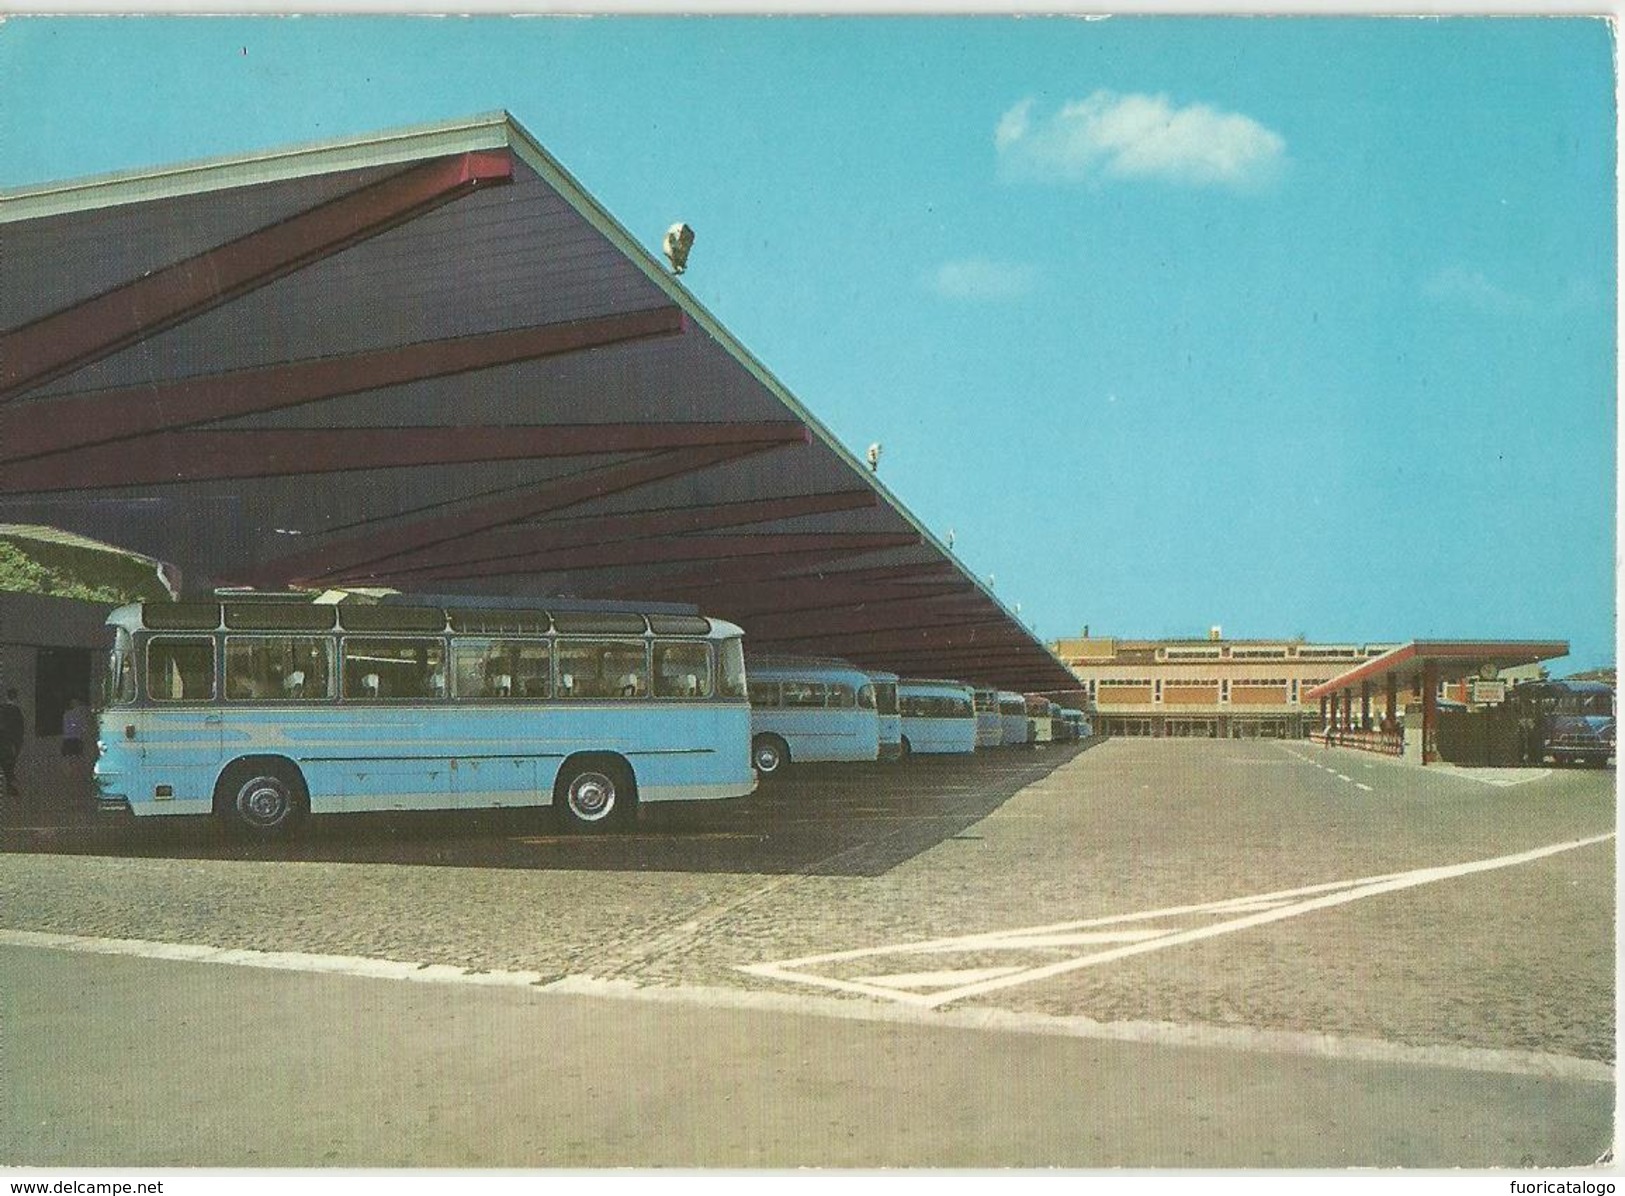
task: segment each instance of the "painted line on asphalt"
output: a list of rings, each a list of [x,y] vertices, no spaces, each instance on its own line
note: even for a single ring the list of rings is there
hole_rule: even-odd
[[[1383,894],[1531,862],[1614,839],[1614,831],[1597,836],[1550,845],[1510,855],[1323,884],[1220,901],[1080,921],[864,948],[742,966],[738,969],[756,977],[877,997],[924,1007],[934,1007],[1138,955],[1245,930]],[[1224,917],[1219,921],[1191,928],[1165,927],[1160,933],[1105,950],[1019,970],[931,993],[889,988],[876,977],[843,977],[812,969],[869,958],[1008,950],[1006,938],[1019,944],[1035,936],[1066,933],[1117,924],[1179,918],[1186,921],[1203,915]]]
[[[1450,765],[1435,765],[1435,775],[1452,776],[1500,788],[1504,788],[1544,779],[1552,775],[1553,770],[1549,768],[1521,768],[1479,769]],[[1493,775],[1481,775],[1485,771]]]
[[[573,975],[547,980],[538,972],[480,970],[376,958],[222,948],[205,945],[91,937],[60,933],[0,929],[0,946],[138,958],[157,961],[252,967],[351,978],[521,989],[545,998],[573,997],[669,1004],[851,1021],[896,1023],[947,1029],[1029,1034],[1172,1047],[1193,1047],[1526,1076],[1614,1085],[1616,1069],[1604,1061],[1535,1051],[1450,1045],[1415,1046],[1373,1038],[1297,1031],[1156,1022],[1101,1022],[1082,1016],[1059,1016],[988,1008],[932,1009],[819,995],[697,985],[641,985],[631,981]]]

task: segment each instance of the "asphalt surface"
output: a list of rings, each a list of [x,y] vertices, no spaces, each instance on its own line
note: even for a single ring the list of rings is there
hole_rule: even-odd
[[[617,1167],[1251,1167],[1556,1166],[1592,1162],[1608,1125],[1596,1084],[1386,1063],[1038,1036],[761,1011],[576,997],[519,989],[483,989],[0,948],[9,1084],[0,1158],[37,1167],[395,1167],[510,1168]]]
[[[158,1045],[178,1009],[195,1035],[232,1021],[236,985],[267,993],[297,984],[330,1052],[365,1052],[385,1030],[350,1009],[362,991],[410,989],[422,1035],[403,1034],[400,1065],[434,1078],[423,1118],[464,1088],[477,1103],[517,1075],[500,1059],[576,1023],[586,1052],[607,1025],[639,1086],[635,1125],[682,1125],[695,1074],[662,1057],[670,1034],[736,1080],[738,1129],[613,1130],[594,1121],[634,1096],[584,1055],[572,1085],[526,1072],[524,1101],[581,1100],[585,1130],[490,1128],[477,1160],[429,1134],[410,1165],[692,1165],[1446,1166],[1589,1165],[1612,1140],[1614,1012],[1614,841],[1614,796],[1612,771],[1423,769],[1308,743],[1121,740],[885,765],[795,768],[744,801],[646,811],[634,833],[610,839],[558,835],[541,815],[321,819],[295,844],[244,848],[202,824],[104,826],[48,800],[0,821],[0,929],[523,972],[529,989],[428,992],[430,986],[79,955],[0,945],[0,990],[10,1017],[13,1159],[79,1161],[137,1147],[138,1130],[110,1137],[60,1112],[103,1086],[161,1090],[188,1070]],[[239,1133],[158,1135],[142,1156],[195,1165],[386,1165],[405,1156],[343,1136],[331,1155],[285,1124],[251,1152]],[[311,1081],[315,1047],[284,1050],[281,998],[237,1020],[271,1091]],[[684,1010],[562,991],[578,978],[688,996]],[[114,974],[176,968],[190,979],[142,980],[175,996],[131,1003],[105,999]],[[374,1082],[362,1068],[354,1084],[324,1083],[323,1100],[363,1122]],[[901,1100],[919,1115],[904,1129],[886,1122],[866,1101]],[[999,1092],[1020,1116],[995,1134],[985,1106]],[[744,1011],[706,993],[807,1003]],[[449,1009],[460,1029],[454,1054],[432,1042]],[[69,1056],[94,1085],[59,1080],[50,1060]],[[1414,871],[1512,858],[1458,875]],[[224,1121],[221,1102],[201,1103],[200,1125]],[[1348,883],[1397,875],[1399,888]],[[28,1109],[59,1128],[43,1138]],[[1128,1108],[1150,1127],[1129,1133]]]

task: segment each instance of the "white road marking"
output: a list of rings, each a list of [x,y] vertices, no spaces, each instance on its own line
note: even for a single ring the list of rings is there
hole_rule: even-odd
[[[1506,856],[1322,884],[1213,902],[1037,927],[866,948],[742,966],[738,970],[758,977],[886,998],[932,1008],[1015,985],[1025,984],[1140,954],[1236,932],[1382,894],[1530,862],[1615,838],[1611,833],[1546,846]],[[1190,929],[1168,928],[1142,940],[1062,960],[1022,968],[930,994],[890,988],[876,978],[848,979],[812,969],[864,958],[1013,949],[1035,938],[1130,922],[1142,922],[1204,914],[1225,919]]]
[[[1433,766],[1437,775],[1452,776],[1496,787],[1509,787],[1543,779],[1552,775],[1553,770],[1549,768],[1472,768],[1449,765]]]
[[[361,957],[219,948],[204,945],[90,937],[71,934],[0,929],[0,946],[120,956],[186,963],[210,963],[382,980],[520,988],[543,997],[565,996],[741,1010],[852,1021],[900,1023],[981,1032],[1020,1033],[1176,1047],[1201,1047],[1540,1077],[1614,1085],[1616,1068],[1602,1061],[1526,1050],[1442,1045],[1422,1046],[1312,1032],[1145,1022],[1102,1023],[1089,1018],[984,1008],[940,1009],[890,1003],[857,1002],[835,997],[696,985],[641,985],[627,980],[570,975],[544,983],[541,973],[512,971],[484,972],[457,967]]]
[[[362,957],[291,952],[273,952],[192,944],[104,938],[42,932],[0,929],[0,946],[17,946],[183,962],[223,964],[269,969],[434,983],[450,982],[494,986],[534,986],[544,979],[540,972],[482,971],[453,966]]]
[[[1000,967],[929,972],[903,973],[861,978],[870,983],[895,988],[944,988],[966,983],[994,978],[1021,970],[1018,965],[1011,967]]]
[[[1372,792],[1373,790],[1372,786],[1359,782],[1355,782],[1357,788],[1367,792]]]

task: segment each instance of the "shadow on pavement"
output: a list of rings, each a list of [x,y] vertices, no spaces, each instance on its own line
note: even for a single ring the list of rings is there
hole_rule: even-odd
[[[1019,791],[1090,747],[1091,743],[994,749],[971,757],[915,757],[900,763],[801,765],[762,783],[750,797],[718,802],[644,806],[635,829],[608,835],[563,834],[547,809],[318,816],[288,843],[237,842],[208,818],[134,820],[127,815],[111,819],[88,809],[88,803],[13,803],[0,812],[0,853],[373,863],[486,868],[699,872],[875,876],[965,831]]]

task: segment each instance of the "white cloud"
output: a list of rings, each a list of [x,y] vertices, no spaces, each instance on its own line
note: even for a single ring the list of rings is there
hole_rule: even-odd
[[[936,295],[953,300],[1013,300],[1029,294],[1037,283],[1037,271],[1033,266],[1013,261],[974,257],[945,262],[928,276],[927,285]]]
[[[1451,265],[1440,270],[1423,283],[1423,292],[1427,297],[1439,301],[1464,305],[1480,313],[1501,316],[1531,315],[1535,309],[1534,303],[1526,297],[1498,285],[1481,272],[1458,265]]]
[[[1285,159],[1285,139],[1249,117],[1197,103],[1176,109],[1165,95],[1121,94],[1100,90],[1083,100],[1067,103],[1051,115],[1034,117],[1035,101],[1023,100],[1001,116],[994,138],[1002,176],[1016,181],[1078,182],[1101,178],[1147,178],[1189,185],[1250,189],[1273,182]]]

